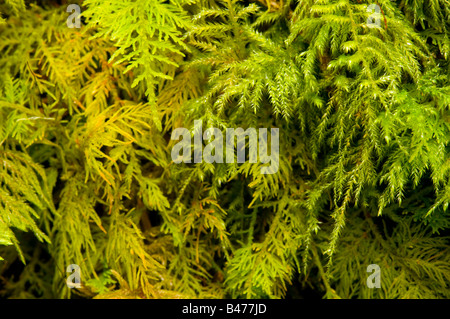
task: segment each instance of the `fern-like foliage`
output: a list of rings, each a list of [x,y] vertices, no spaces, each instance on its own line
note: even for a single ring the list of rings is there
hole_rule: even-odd
[[[370,1],[332,0],[177,0],[75,1],[82,7],[82,28],[67,28],[67,11],[55,2],[6,1],[0,2],[0,260],[0,295],[8,297],[72,297],[74,293],[86,298],[262,298],[303,297],[308,286],[327,298],[447,298],[449,274],[448,245],[450,188],[449,141],[450,72],[449,53],[449,5],[447,0],[377,1],[382,11],[379,24],[371,23]],[[226,163],[176,163],[171,159],[172,133],[178,127],[187,127],[192,135],[199,134],[193,121],[202,120],[203,130],[216,127],[225,135],[227,128],[279,128],[278,170],[272,174],[261,174],[264,163],[250,161]],[[67,265],[80,265],[82,288],[70,289],[66,286]],[[381,289],[369,289],[365,282],[369,264],[381,266]],[[275,141],[274,135],[259,147],[267,150]],[[246,150],[250,147],[250,139],[245,139]]]
[[[115,43],[117,49],[109,60],[119,64],[124,61],[128,62],[124,72],[134,71],[135,75],[132,88],[142,81],[146,86],[146,95],[153,100],[155,87],[161,79],[172,79],[173,66],[178,66],[177,59],[185,54],[181,50],[186,49],[180,29],[186,29],[190,24],[182,5],[191,4],[196,0],[174,0],[169,3],[160,0],[152,1],[143,0],[135,1],[121,1],[117,0],[109,1],[87,0],[82,4],[89,8],[83,13],[88,22],[88,27],[97,29],[95,37],[108,37]]]
[[[450,274],[448,255],[448,238],[430,236],[429,229],[413,223],[410,218],[399,222],[395,227],[389,230],[386,225],[378,227],[370,217],[362,218],[354,216],[344,232],[341,239],[342,245],[336,256],[336,266],[331,274],[335,279],[331,282],[336,288],[336,293],[342,298],[355,298],[412,299],[449,298],[448,282]],[[381,282],[380,289],[369,289],[365,282],[368,276],[365,268],[360,265],[378,264],[381,268],[380,274]],[[355,222],[366,227],[352,227]]]

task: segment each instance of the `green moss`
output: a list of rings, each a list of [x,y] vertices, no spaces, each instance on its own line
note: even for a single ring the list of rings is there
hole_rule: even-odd
[[[377,1],[382,10],[381,26],[367,25],[370,1],[298,0],[271,1],[205,0],[72,1],[82,7],[82,28],[69,28],[65,22],[71,13],[55,1],[0,0],[0,296],[11,298],[83,297],[90,298],[307,298],[312,292],[325,298],[448,298],[450,277],[449,242],[450,163],[448,154],[450,91],[449,34],[450,8],[446,1]],[[193,129],[195,120],[201,120],[204,128],[280,128],[279,170],[273,174],[261,174],[261,163],[173,163],[171,132],[178,127]],[[72,264],[80,265],[82,288],[68,289],[66,268]],[[381,288],[369,289],[366,284],[368,265],[381,266]]]

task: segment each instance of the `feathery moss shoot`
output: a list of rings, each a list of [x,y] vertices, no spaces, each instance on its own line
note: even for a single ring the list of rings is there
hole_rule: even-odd
[[[95,0],[48,1],[0,0],[0,298],[450,298],[450,4],[448,0],[413,1],[365,0]],[[251,135],[237,137],[233,154],[203,135],[208,128],[221,138],[230,128],[242,132],[257,132],[261,128],[278,133],[267,140]],[[175,161],[171,156],[178,141],[171,138],[176,129],[182,129],[186,140],[175,152],[193,159],[207,149],[210,157],[230,160]],[[276,169],[268,174],[262,173],[268,164],[257,157],[270,152],[277,141]],[[196,132],[195,121],[202,121],[203,132]]]

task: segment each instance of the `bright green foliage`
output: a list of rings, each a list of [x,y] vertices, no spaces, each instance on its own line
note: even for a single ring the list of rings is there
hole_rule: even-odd
[[[88,27],[98,29],[94,37],[109,37],[118,48],[109,60],[119,64],[124,61],[130,62],[124,72],[134,70],[136,76],[132,84],[133,88],[143,80],[147,88],[146,92],[148,96],[153,97],[154,86],[158,84],[158,79],[172,79],[171,75],[167,73],[167,66],[178,66],[176,58],[185,54],[180,50],[187,48],[181,38],[182,34],[181,29],[186,29],[190,22],[182,6],[196,2],[193,0],[172,0],[169,4],[159,0],[153,1],[142,0],[132,1],[111,0],[113,1],[87,0],[82,4],[89,8],[84,14],[88,22]],[[120,59],[115,60],[120,55]]]
[[[6,0],[3,2],[6,2],[6,12],[8,12],[8,11],[17,16],[18,14],[22,13],[25,9],[25,4],[24,0]],[[3,18],[1,18],[0,22],[3,23],[5,22]]]
[[[310,289],[323,298],[450,298],[450,271],[449,246],[450,160],[449,156],[450,124],[450,5],[447,0],[377,1],[382,10],[379,26],[370,23],[369,1],[357,0],[143,0],[73,1],[82,7],[82,28],[68,28],[66,8],[53,1],[25,1],[0,0],[0,296],[23,298],[69,298],[75,294],[88,298],[306,298]],[[173,163],[171,131],[182,126],[194,131],[194,120],[202,120],[203,128],[279,128],[279,170],[273,174],[261,174],[262,163]],[[68,289],[66,268],[73,263],[81,266],[82,289]],[[381,288],[368,289],[366,267],[373,263],[381,267]]]

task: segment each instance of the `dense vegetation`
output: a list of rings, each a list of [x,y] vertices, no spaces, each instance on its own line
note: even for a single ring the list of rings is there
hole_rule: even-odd
[[[446,0],[380,0],[376,2],[360,0],[122,0],[44,1],[0,0],[0,298],[450,298],[449,210],[450,196],[450,2]],[[202,120],[203,128],[279,128],[279,170],[274,174],[261,174],[262,163],[173,163],[171,133],[181,126],[193,130],[195,120]],[[68,289],[66,268],[72,264],[80,265],[82,288]],[[381,288],[367,288],[368,265],[377,264],[381,270]],[[68,28],[71,12],[66,12],[68,4],[79,4],[82,12],[81,28]],[[377,17],[367,6],[381,8]]]

